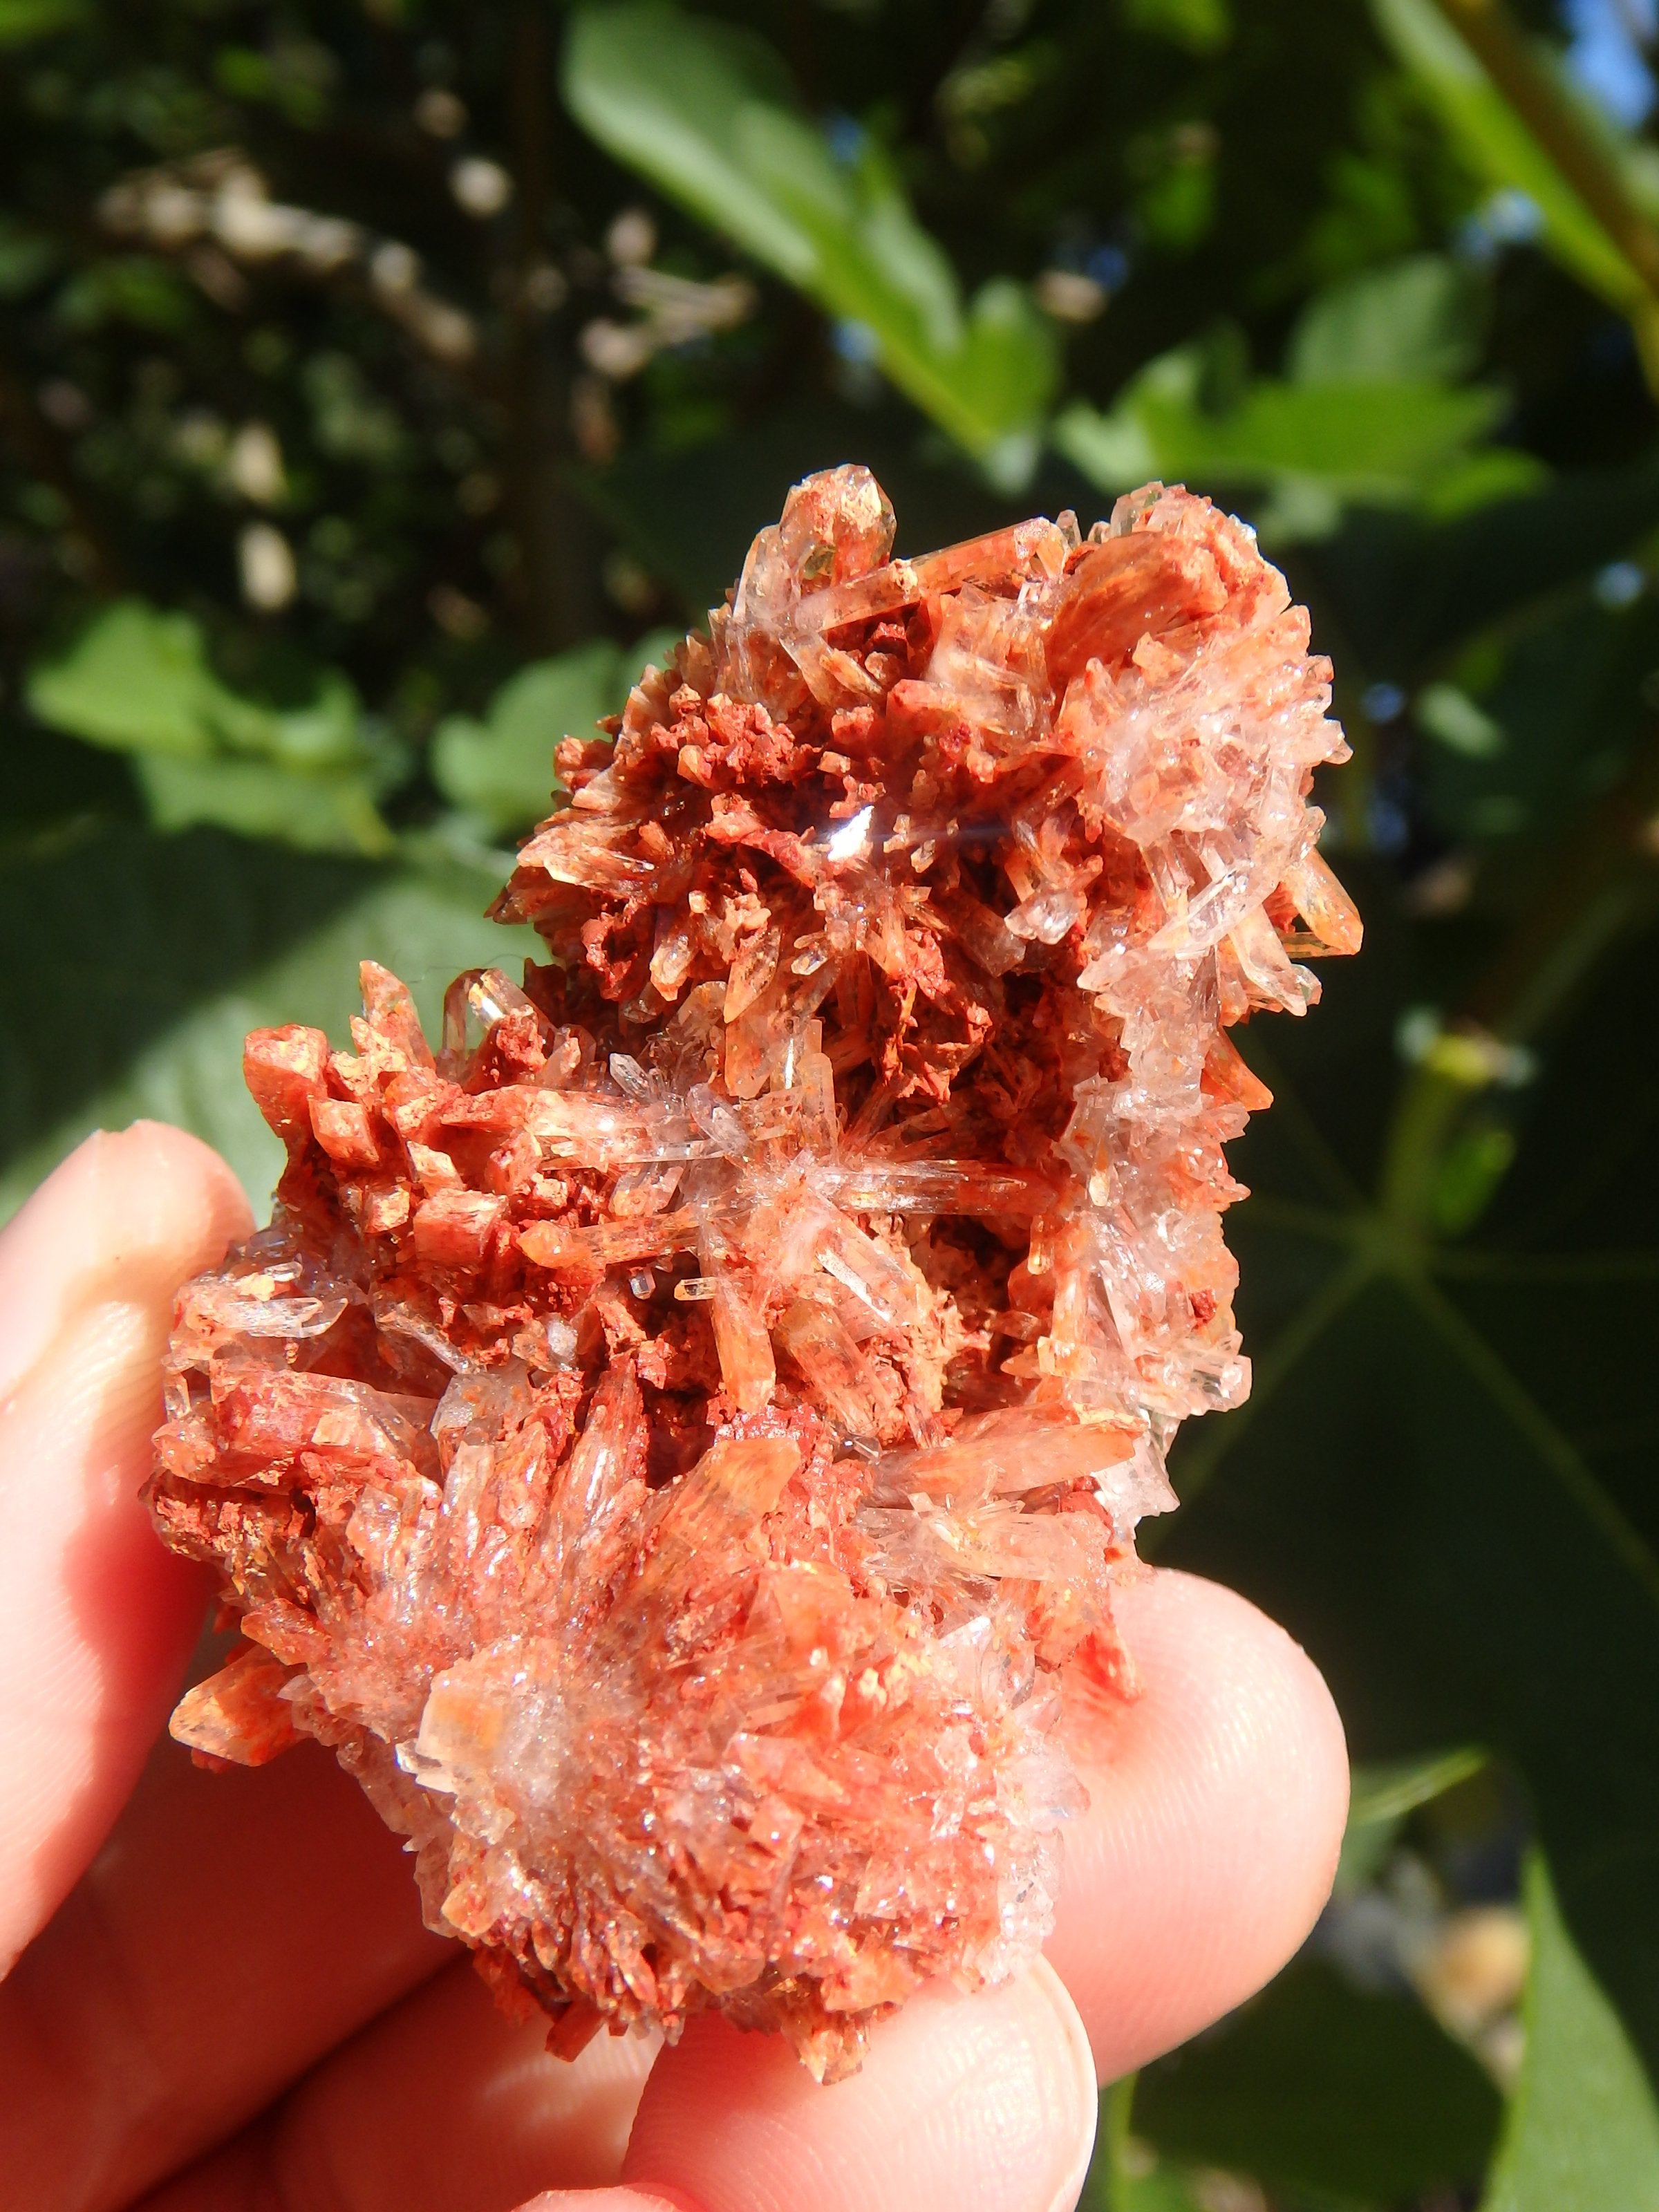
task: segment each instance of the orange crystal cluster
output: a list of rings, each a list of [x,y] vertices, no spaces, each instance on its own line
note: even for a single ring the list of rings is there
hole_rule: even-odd
[[[1240,1194],[1222,1150],[1267,1097],[1225,1036],[1255,1008],[1303,1012],[1317,991],[1295,954],[1355,947],[1358,919],[1315,850],[1314,768],[1345,756],[1305,618],[1245,529],[1195,496],[1152,485],[1090,532],[1042,519],[918,560],[891,559],[892,510],[865,469],[808,478],[756,542],[730,604],[635,690],[611,738],[558,746],[568,799],[527,841],[496,912],[535,924],[552,954],[517,987],[493,969],[457,979],[434,1052],[400,982],[371,964],[349,1053],[301,1027],[249,1037],[247,1080],[289,1155],[271,1226],[181,1294],[150,1504],[167,1541],[216,1564],[247,1643],[178,1709],[173,1732],[204,1756],[258,1762],[306,1733],[331,1746],[415,1852],[428,1919],[467,1942],[505,1997],[540,2004],[568,2051],[600,2021],[678,2026],[699,2007],[786,2035],[820,2075],[855,2066],[869,2024],[929,1976],[991,1982],[1029,1958],[1049,1927],[1060,1824],[1079,1795],[1054,1727],[1062,1664],[1113,1676],[1110,1594],[1140,1516],[1170,1505],[1164,1454],[1183,1415],[1236,1404],[1247,1390],[1219,1215]]]

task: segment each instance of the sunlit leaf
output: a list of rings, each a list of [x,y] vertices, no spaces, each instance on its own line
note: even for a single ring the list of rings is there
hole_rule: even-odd
[[[1291,382],[1306,386],[1391,383],[1421,386],[1454,383],[1474,370],[1480,343],[1479,301],[1469,270],[1448,256],[1425,252],[1358,273],[1317,294],[1298,319],[1286,351],[1285,373]]]
[[[1659,2206],[1659,2111],[1647,2072],[1616,2012],[1578,1948],[1559,1906],[1546,1862],[1535,1855],[1528,1870],[1526,1893],[1532,1960],[1524,2010],[1526,2043],[1523,2069],[1483,2206],[1483,2212],[1652,2212]]]
[[[563,94],[580,122],[620,158],[642,169],[665,189],[788,281],[804,286],[814,279],[817,256],[810,236],[750,168],[748,144],[757,133],[799,131],[813,167],[825,158],[807,127],[788,113],[793,94],[787,70],[774,51],[757,37],[707,20],[694,22],[665,7],[624,5],[579,16],[565,54]]]
[[[376,805],[376,780],[349,769],[300,772],[265,762],[223,757],[185,761],[158,753],[140,755],[135,766],[153,823],[160,830],[181,830],[199,823],[214,824],[250,836],[276,837],[304,850],[382,854],[391,852],[396,841]]]
[[[1639,311],[1650,295],[1641,276],[1566,179],[1549,154],[1495,86],[1433,0],[1371,0],[1374,15],[1382,33],[1428,93],[1472,168],[1493,185],[1522,193],[1537,211],[1542,243],[1578,279],[1623,313]],[[1583,122],[1603,140],[1610,160],[1621,160],[1617,142],[1585,106]],[[1539,66],[1548,69],[1548,58],[1540,50]],[[1562,93],[1571,102],[1573,94],[1563,81]]]
[[[780,64],[756,40],[650,0],[624,0],[623,5],[579,13],[570,32],[562,76],[565,99],[579,121],[607,149],[835,316],[866,331],[880,365],[896,385],[977,458],[1010,474],[1035,460],[1035,435],[1054,387],[1057,363],[1050,328],[1017,285],[994,281],[965,302],[949,258],[916,220],[890,160],[873,140],[861,135],[842,154],[792,107]]]
[[[1395,379],[1325,383],[1255,379],[1231,407],[1213,410],[1203,403],[1204,361],[1198,349],[1183,349],[1161,357],[1138,373],[1107,414],[1077,402],[1060,415],[1051,434],[1058,449],[1104,492],[1121,492],[1154,476],[1204,489],[1259,485],[1301,504],[1281,518],[1279,537],[1322,535],[1335,526],[1343,502],[1409,503],[1419,500],[1496,424],[1504,403],[1494,390]]]
[[[27,696],[33,712],[47,725],[111,748],[155,751],[201,759],[213,754],[225,725],[228,705],[234,720],[236,703],[210,672],[198,626],[187,616],[161,613],[139,600],[126,600],[111,607],[92,623],[61,659],[39,665],[31,676]]]

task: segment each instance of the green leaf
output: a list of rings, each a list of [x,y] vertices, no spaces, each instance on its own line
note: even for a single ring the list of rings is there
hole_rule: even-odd
[[[1349,1815],[1344,1835],[1334,1887],[1338,1895],[1350,1894],[1375,1880],[1407,1814],[1480,1771],[1486,1760],[1482,1752],[1467,1747],[1420,1759],[1355,1765],[1352,1773]]]
[[[1077,402],[1060,414],[1052,430],[1053,444],[1103,491],[1117,494],[1155,476],[1201,488],[1263,486],[1285,504],[1279,537],[1324,535],[1335,526],[1343,502],[1409,503],[1422,500],[1494,425],[1505,403],[1495,390],[1400,380],[1322,383],[1256,380],[1224,411],[1211,411],[1203,402],[1204,357],[1194,346],[1159,357],[1137,374],[1107,415]]]
[[[213,823],[246,836],[280,838],[301,850],[389,854],[397,841],[377,808],[375,777],[349,771],[301,772],[261,762],[225,758],[183,760],[159,753],[141,755],[135,766],[152,823],[160,830],[181,830],[199,823]]]
[[[1131,2133],[1132,2111],[1137,2077],[1131,2075],[1110,2085],[1102,2094],[1095,2151],[1076,2212],[1204,2212],[1204,2201],[1180,2167],[1164,2165],[1150,2145]]]
[[[1443,681],[1427,685],[1414,702],[1414,717],[1420,727],[1453,751],[1474,759],[1489,759],[1505,750],[1503,726],[1456,685]]]
[[[1132,2126],[1164,2159],[1249,2173],[1274,2189],[1322,2191],[1365,2201],[1407,2199],[1480,2178],[1497,2134],[1501,2107],[1498,2093],[1479,2064],[1407,1994],[1359,1990],[1326,1962],[1305,1957],[1293,1963],[1259,1996],[1208,2035],[1141,2070],[1135,2092]]]
[[[1327,1674],[1359,1759],[1395,1759],[1459,1741],[1488,1746],[1525,1779],[1568,1924],[1647,2065],[1659,2061],[1659,1504],[1648,1347],[1659,1327],[1659,1191],[1645,1166],[1659,1118],[1659,1052],[1648,1024],[1630,1017],[1650,986],[1654,933],[1627,935],[1553,1034],[1531,1027],[1542,1071],[1522,1100],[1514,1163],[1483,1206],[1478,1237],[1437,1247],[1433,1215],[1394,1215],[1365,1194],[1391,1181],[1423,1079],[1391,1066],[1390,1036],[1413,985],[1392,963],[1386,904],[1366,901],[1373,939],[1354,975],[1332,977],[1318,1018],[1267,1043],[1252,1029],[1245,1045],[1277,1100],[1236,1152],[1237,1171],[1255,1190],[1230,1232],[1242,1266],[1241,1316],[1256,1376],[1247,1407],[1184,1431],[1174,1470],[1183,1507],[1154,1539],[1158,1557],[1234,1583],[1285,1624]],[[1565,918],[1540,983],[1511,988],[1557,1004],[1579,956]],[[1431,1186],[1444,1153],[1431,1148],[1425,1166]]]
[[[1413,719],[1435,741],[1419,754],[1423,794],[1430,817],[1445,834],[1467,843],[1542,830],[1580,818],[1651,728],[1651,714],[1642,685],[1659,652],[1659,609],[1645,598],[1626,610],[1599,607],[1583,592],[1546,611],[1495,650],[1492,671],[1474,671],[1478,702],[1443,678],[1424,687],[1413,702]]]
[[[192,1129],[225,1154],[262,1212],[281,1165],[281,1149],[247,1097],[240,1070],[242,1038],[252,1025],[308,1021],[343,1042],[357,1002],[357,963],[374,957],[409,982],[430,1034],[436,1034],[444,988],[459,969],[493,963],[513,972],[539,940],[483,919],[495,880],[463,867],[390,868],[303,854],[199,829],[180,836],[113,829],[9,866],[0,882],[0,1017],[12,1042],[0,1073],[0,1215],[9,1214],[46,1171],[90,1130],[150,1115]]]
[[[608,641],[597,641],[521,670],[495,696],[484,721],[453,716],[439,726],[430,762],[434,780],[447,799],[495,834],[519,832],[546,814],[562,789],[553,766],[553,751],[564,736],[592,737],[600,718],[621,710],[629,689],[648,663],[663,664],[679,639],[678,632],[653,632],[626,653]]]
[[[650,0],[624,0],[624,4],[578,13],[566,47],[562,92],[572,113],[603,147],[835,316],[868,331],[878,362],[895,384],[977,459],[1011,477],[1036,459],[1035,435],[1054,387],[1059,363],[1051,329],[1017,285],[993,282],[964,304],[954,270],[939,243],[917,222],[894,167],[881,148],[866,137],[845,161],[791,106],[787,77],[771,52],[753,38]]]
[[[0,46],[20,45],[70,26],[82,19],[87,11],[86,0],[0,0]]]
[[[393,839],[376,805],[377,794],[398,773],[398,754],[365,722],[356,690],[341,674],[325,672],[307,705],[283,709],[234,693],[213,672],[202,630],[191,617],[129,599],[104,609],[57,659],[36,665],[27,684],[27,702],[40,722],[95,744],[137,755],[139,778],[158,827],[171,829],[203,820],[251,835],[281,836],[307,848],[384,853]]]
[[[1232,36],[1233,24],[1230,0],[1124,0],[1124,19],[1133,30],[1164,39],[1193,54],[1210,56],[1224,49]]]
[[[1264,380],[1252,386],[1241,406],[1197,443],[1211,469],[1267,477],[1279,471],[1316,476],[1349,496],[1405,497],[1493,426],[1504,404],[1501,394],[1485,389],[1451,390],[1437,385],[1401,382],[1292,386]],[[1179,435],[1188,426],[1172,415],[1168,434]]]
[[[1495,186],[1522,192],[1538,208],[1543,243],[1561,265],[1623,313],[1639,313],[1650,299],[1644,281],[1563,176],[1552,158],[1488,77],[1481,65],[1432,0],[1372,0],[1373,14],[1382,33],[1437,106],[1454,141],[1474,172]],[[1619,143],[1583,102],[1577,102],[1564,78],[1559,88],[1617,165],[1630,170]],[[1541,67],[1551,68],[1550,58],[1540,47],[1537,58]],[[1632,173],[1626,181],[1644,189]]]
[[[628,5],[581,13],[574,23],[565,56],[562,86],[565,100],[584,127],[619,159],[648,174],[665,191],[787,281],[805,288],[816,274],[816,253],[809,235],[751,169],[747,149],[756,134],[793,125],[807,143],[809,164],[817,168],[825,158],[815,135],[787,112],[793,91],[783,64],[763,40],[721,23],[690,21],[666,7]]]
[[[1316,295],[1297,322],[1286,354],[1286,374],[1294,384],[1351,386],[1357,383],[1452,384],[1471,373],[1478,360],[1480,337],[1478,299],[1469,271],[1444,254],[1419,254],[1345,279]]]
[[[1356,1765],[1352,1772],[1348,1825],[1351,1829],[1395,1821],[1475,1774],[1486,1763],[1486,1755],[1477,1749],[1464,1747],[1425,1758]]]
[[[197,297],[178,270],[155,256],[133,254],[106,258],[81,264],[61,289],[56,301],[58,314],[72,331],[93,331],[112,321],[166,337],[176,337],[191,323],[197,311]]]
[[[12,301],[24,298],[39,286],[57,264],[58,250],[52,240],[15,223],[0,219],[0,299]]]
[[[1659,523],[1659,459],[1620,470],[1566,472],[1481,509],[1436,523],[1403,510],[1349,515],[1340,536],[1303,556],[1317,586],[1317,619],[1334,620],[1347,646],[1347,677],[1381,676],[1407,684],[1495,623],[1507,633],[1530,627],[1562,588],[1626,552]],[[1571,607],[1562,650],[1583,657],[1583,601]],[[1500,448],[1472,455],[1474,465],[1510,457]],[[1444,480],[1427,501],[1428,515],[1436,514]]]
[[[1422,486],[1420,503],[1425,516],[1437,520],[1452,520],[1500,501],[1508,501],[1530,492],[1547,479],[1547,471],[1536,457],[1517,447],[1493,447],[1477,450],[1451,461],[1436,478]]]
[[[209,671],[199,627],[186,615],[161,613],[140,600],[125,600],[96,617],[63,657],[33,670],[26,693],[31,710],[47,725],[112,749],[158,751],[189,757],[207,757],[216,748],[224,701],[228,696]]]
[[[1523,2066],[1482,2212],[1654,2212],[1659,2206],[1659,2114],[1647,2074],[1613,2008],[1573,1941],[1554,1895],[1543,1857],[1534,1855],[1527,1872],[1526,1893],[1532,1958],[1524,2009],[1526,2043]]]

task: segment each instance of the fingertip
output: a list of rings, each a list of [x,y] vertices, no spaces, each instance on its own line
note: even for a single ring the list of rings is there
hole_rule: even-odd
[[[83,1208],[91,1234],[86,1256],[95,1267],[137,1270],[137,1282],[170,1304],[178,1283],[220,1258],[232,1242],[250,1233],[253,1220],[248,1200],[233,1170],[216,1151],[189,1132],[155,1121],[139,1120],[119,1132],[96,1132],[64,1165],[72,1169],[85,1153]]]
[[[694,2021],[678,2047],[661,2055],[641,2100],[623,2172],[629,2186],[686,2193],[708,2212],[1070,2212],[1088,2168],[1097,2111],[1094,2074],[1082,2022],[1060,1978],[1042,1963],[1017,1980],[969,1998],[940,1988],[923,1992],[876,2029],[862,2071],[828,2089],[813,2082],[781,2039],[745,2035],[713,2016]]]
[[[1349,1769],[1341,1722],[1322,1675],[1284,1630],[1236,1593],[1194,1576],[1159,1570],[1124,1588],[1117,1607],[1123,1639],[1142,1680],[1141,1694],[1112,1713],[1079,1700],[1068,1715],[1074,1751],[1092,1802],[1068,1832],[1056,1926],[1046,1950],[1079,2003],[1103,2081],[1115,2078],[1195,2033],[1262,1986],[1304,1942],[1329,1894],[1346,1815]]]
[[[12,1780],[0,1810],[0,1971],[65,1894],[128,1793],[175,1688],[206,1595],[203,1576],[158,1545],[138,1495],[160,1413],[161,1367],[176,1288],[249,1227],[248,1204],[228,1167],[200,1140],[155,1122],[88,1138],[33,1194],[0,1235],[0,1763]]]
[[[70,1311],[101,1291],[169,1302],[178,1282],[217,1257],[252,1224],[247,1200],[228,1164],[198,1138],[165,1124],[143,1120],[119,1132],[95,1131],[46,1178],[0,1231],[0,1403],[48,1353]]]
[[[120,1132],[99,1132],[94,1141],[104,1146],[126,1180],[154,1176],[165,1184],[174,1206],[193,1190],[203,1207],[202,1226],[210,1245],[221,1249],[224,1242],[251,1229],[253,1215],[245,1190],[228,1163],[204,1139],[176,1126],[142,1117]]]

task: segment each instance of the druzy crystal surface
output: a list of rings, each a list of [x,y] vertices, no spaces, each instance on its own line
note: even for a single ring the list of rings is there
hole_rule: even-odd
[[[892,558],[893,514],[869,472],[851,465],[806,480],[755,543],[730,604],[635,690],[611,737],[557,747],[568,799],[526,842],[496,911],[537,927],[548,963],[459,977],[430,1042],[402,983],[369,964],[350,1050],[298,1026],[251,1036],[246,1079],[289,1154],[271,1225],[181,1294],[150,1504],[168,1543],[216,1564],[245,1644],[178,1709],[173,1732],[204,1758],[261,1762],[306,1734],[331,1747],[414,1851],[428,1919],[466,1942],[507,2002],[542,2007],[567,2052],[600,2023],[678,2025],[701,2007],[786,2036],[820,2075],[850,2069],[871,2022],[930,1976],[974,1987],[1022,1964],[1048,1929],[1062,1820],[1080,1801],[1056,1727],[1061,1668],[1115,1680],[1110,1598],[1140,1517],[1171,1505],[1164,1454],[1184,1416],[1237,1404],[1248,1388],[1219,1217],[1239,1195],[1222,1148],[1268,1098],[1226,1036],[1257,1009],[1304,1012],[1317,988],[1298,957],[1358,945],[1355,913],[1316,854],[1313,769],[1345,756],[1305,618],[1247,530],[1185,491],[1149,486],[1083,538],[1068,514],[911,560]]]

